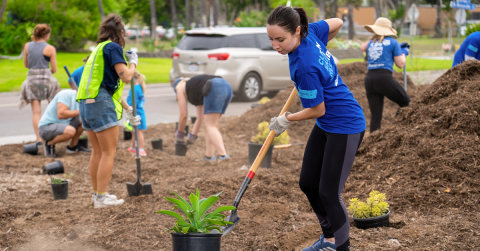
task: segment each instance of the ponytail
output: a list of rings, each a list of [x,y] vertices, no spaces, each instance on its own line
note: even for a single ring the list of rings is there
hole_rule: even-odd
[[[276,25],[291,33],[291,34],[295,34],[297,27],[301,27],[300,35],[302,39],[308,37],[308,17],[304,9],[300,7],[295,7],[295,8],[283,6],[279,6],[273,10],[270,14],[267,21],[267,25]]]
[[[381,43],[382,43],[385,37],[384,35],[379,35],[375,34],[374,36],[373,34],[372,40],[373,42],[377,42],[377,41]]]

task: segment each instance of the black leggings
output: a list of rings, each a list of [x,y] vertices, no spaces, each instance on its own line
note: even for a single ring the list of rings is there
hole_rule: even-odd
[[[349,250],[350,243],[349,238],[349,220],[347,211],[341,197],[342,192],[352,166],[358,148],[364,136],[364,132],[353,134],[336,134],[326,132],[315,125],[311,133],[305,150],[300,179],[300,187],[307,197],[320,222],[325,239],[335,237],[335,243],[337,247],[337,251]]]
[[[409,105],[410,99],[404,89],[393,77],[391,71],[384,69],[368,70],[364,80],[367,97],[371,113],[370,132],[380,129],[382,117],[384,100],[384,96],[396,103],[401,107],[405,107]]]

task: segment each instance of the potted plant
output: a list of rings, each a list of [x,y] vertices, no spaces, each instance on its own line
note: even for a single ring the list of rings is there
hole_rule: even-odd
[[[207,198],[201,199],[198,188],[195,193],[191,193],[189,197],[190,203],[173,191],[172,192],[177,198],[164,197],[169,201],[175,205],[172,211],[168,210],[157,211],[156,213],[165,214],[176,218],[175,223],[172,228],[165,231],[171,231],[173,246],[173,251],[182,251],[186,250],[193,251],[220,251],[220,246],[222,234],[221,226],[225,227],[228,224],[234,224],[225,220],[225,216],[221,212],[235,209],[235,206],[223,206],[216,209],[209,213],[207,212],[219,198],[220,193]],[[180,208],[186,218],[175,211],[173,211]],[[217,231],[220,233],[211,233],[212,229]]]
[[[60,199],[66,200],[68,197],[68,180],[66,180],[66,175],[63,175],[64,179],[58,179],[54,177],[51,178],[51,184],[53,196],[55,200]],[[69,174],[69,178],[73,178],[74,175],[73,174]]]
[[[78,143],[78,145],[85,147],[83,148],[88,148],[88,139],[87,135],[83,135],[79,138]]]
[[[125,121],[124,123],[124,127],[125,126],[123,130],[124,132],[124,140],[130,140],[132,137],[132,133],[133,129],[128,122],[129,121]]]
[[[358,198],[354,198],[350,199],[350,205],[348,209],[351,214],[352,212],[352,217],[357,228],[362,229],[372,228],[379,227],[389,227],[389,217],[390,213],[389,208],[389,204],[385,201],[386,197],[384,193],[383,193],[374,190],[369,193],[369,197],[366,202],[359,201]]]
[[[259,131],[257,135],[251,138],[251,142],[248,142],[248,153],[249,165],[252,165],[255,159],[263,145],[270,131],[269,128],[269,123],[263,120],[258,126]],[[290,137],[286,131],[274,139],[265,156],[260,165],[260,167],[270,168],[271,164],[273,149],[273,145],[287,144],[289,143]]]

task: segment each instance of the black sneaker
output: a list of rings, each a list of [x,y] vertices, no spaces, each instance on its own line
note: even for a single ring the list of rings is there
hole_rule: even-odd
[[[71,148],[68,146],[67,145],[66,152],[64,153],[68,154],[72,154],[80,152],[79,151],[79,146],[75,146]]]
[[[45,156],[48,157],[55,158],[57,157],[55,153],[55,145],[47,145],[48,141],[45,141],[44,148]]]

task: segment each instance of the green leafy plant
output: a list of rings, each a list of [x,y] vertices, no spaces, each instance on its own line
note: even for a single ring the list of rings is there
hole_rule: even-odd
[[[191,193],[189,198],[190,203],[176,193],[171,191],[178,198],[172,198],[166,197],[164,198],[175,205],[172,211],[166,210],[157,211],[155,212],[168,215],[177,219],[173,227],[165,231],[170,231],[180,233],[209,233],[210,230],[217,229],[221,234],[222,230],[219,226],[226,226],[232,222],[225,221],[225,215],[221,214],[221,212],[235,209],[235,206],[222,206],[209,213],[206,212],[218,201],[219,197],[218,197],[222,192],[219,193],[204,199],[200,199],[200,193],[197,188],[196,193],[197,194]],[[181,215],[173,211],[180,208],[187,218],[186,219]]]
[[[51,180],[51,184],[61,184],[65,181],[64,180],[55,178],[56,177],[52,177]]]
[[[68,179],[73,179],[75,175],[73,173],[69,173],[68,175]],[[67,179],[67,174],[64,174],[63,177],[65,179]]]
[[[269,132],[270,132],[269,127],[269,123],[265,121],[259,123],[258,128],[259,131],[257,135],[252,137],[251,140],[252,143],[256,143],[263,144],[268,136]],[[290,140],[290,136],[289,136],[287,131],[286,131],[277,137],[275,137],[272,143],[273,145],[277,145],[288,144]]]
[[[147,52],[155,52],[155,50],[159,50],[157,51],[161,52],[164,50],[165,46],[165,44],[160,45],[159,42],[154,39],[150,38],[145,38],[142,43],[143,46]]]
[[[356,198],[349,199],[350,205],[348,209],[351,214],[356,218],[370,218],[379,216],[383,215],[387,213],[389,208],[389,204],[385,201],[386,195],[375,190],[369,193],[369,197],[366,202],[360,201]]]
[[[467,24],[466,35],[467,36],[474,32],[479,31],[480,31],[480,24],[477,24],[473,23],[468,25]]]
[[[235,27],[263,27],[267,24],[266,23],[269,13],[261,11],[255,11],[253,10],[249,12],[245,11],[242,11],[234,22]]]

